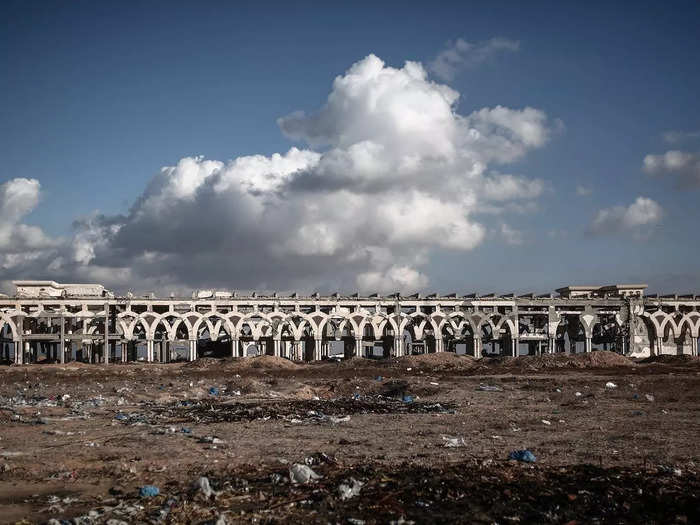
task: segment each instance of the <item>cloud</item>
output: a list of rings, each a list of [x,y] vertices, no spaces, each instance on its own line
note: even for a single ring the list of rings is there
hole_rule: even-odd
[[[670,150],[663,154],[656,155],[650,154],[645,156],[643,162],[643,170],[647,173],[653,176],[675,176],[678,187],[696,187],[700,186],[700,153],[692,153],[675,150]]]
[[[700,139],[700,131],[693,131],[689,132],[685,131],[670,130],[663,133],[662,136],[664,141],[670,144],[674,144],[691,140]]]
[[[651,199],[639,196],[630,206],[620,206],[599,210],[589,228],[589,233],[596,235],[609,235],[630,232],[636,236],[643,235],[652,227],[660,223],[663,216],[663,211],[660,205]]]
[[[460,71],[477,66],[491,59],[499,53],[504,52],[513,52],[519,50],[519,42],[503,38],[494,38],[481,42],[471,43],[459,38],[453,42],[448,42],[446,46],[428,65],[430,71],[443,80],[452,80]]]
[[[431,254],[439,250],[465,252],[479,247],[490,231],[474,217],[485,208],[496,214],[530,207],[546,186],[542,180],[496,171],[549,142],[552,123],[545,113],[537,109],[483,108],[462,116],[455,108],[460,95],[450,87],[430,80],[422,64],[407,61],[401,68],[391,67],[371,54],[336,78],[325,103],[317,111],[292,113],[278,120],[281,131],[298,144],[282,154],[241,156],[228,162],[189,156],[155,174],[127,214],[115,216],[94,215],[76,220],[74,237],[59,252],[35,265],[37,273],[49,273],[54,278],[98,280],[115,289],[181,290],[192,287],[222,287],[242,289],[312,290],[414,291],[428,286]]]
[[[0,185],[0,269],[5,273],[42,258],[46,252],[55,248],[58,241],[47,236],[41,228],[25,224],[21,221],[38,205],[40,198],[40,183],[36,179],[14,178]]]
[[[500,230],[501,235],[506,243],[512,246],[517,246],[522,245],[524,241],[522,232],[509,226],[508,224],[502,222]]]
[[[589,196],[592,194],[592,190],[588,187],[580,185],[577,185],[575,190],[577,195],[580,196],[584,197]]]

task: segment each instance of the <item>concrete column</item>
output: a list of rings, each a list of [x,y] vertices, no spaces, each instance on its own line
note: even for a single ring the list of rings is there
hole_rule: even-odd
[[[443,344],[443,339],[441,338],[436,338],[435,341],[435,349],[436,353],[442,352],[444,351]]]
[[[274,356],[277,357],[281,357],[281,340],[279,339],[273,339],[273,344]]]
[[[363,354],[363,338],[361,337],[355,337],[355,352],[354,352],[356,357],[364,357]]]
[[[189,340],[189,352],[188,359],[189,361],[193,361],[197,359],[197,341],[195,340]]]
[[[556,353],[556,338],[554,337],[549,337],[548,346],[548,353],[552,354]]]
[[[105,302],[104,308],[105,306],[104,338],[103,349],[104,347],[103,354],[103,360],[105,364],[109,364],[109,356],[110,352],[109,343],[109,304]]]
[[[698,338],[692,337],[691,335],[691,354],[694,356],[698,356]]]
[[[404,355],[403,340],[403,338],[399,337],[395,337],[394,340],[394,353],[395,357],[400,357]]]
[[[592,338],[590,337],[586,337],[585,342],[585,352],[588,353],[592,352]]]
[[[542,355],[542,342],[543,341],[539,340],[537,342],[537,355]]]
[[[154,356],[154,341],[148,338],[147,343],[147,352],[146,361],[150,363],[151,362],[153,362]]]
[[[320,360],[321,358],[321,354],[322,350],[321,346],[322,344],[322,340],[320,339],[315,339],[314,342],[314,360]]]
[[[236,358],[239,357],[239,340],[235,338],[231,338],[231,356]]]
[[[656,354],[658,355],[662,355],[663,353],[663,337],[657,337],[656,340]]]
[[[65,335],[64,318],[62,313],[60,319],[60,338],[58,347],[59,355],[59,361],[61,364],[65,363],[65,350],[64,339]]]
[[[14,356],[13,358],[14,364],[23,364],[23,352],[24,344],[21,338],[19,340],[14,342]]]
[[[128,362],[128,343],[122,343],[120,344],[121,348],[121,362],[124,363]]]
[[[473,339],[474,349],[474,357],[477,358],[481,358],[482,356],[482,342],[481,338],[475,338]]]
[[[511,337],[511,356],[513,357],[517,357],[518,355],[518,339],[513,337]]]

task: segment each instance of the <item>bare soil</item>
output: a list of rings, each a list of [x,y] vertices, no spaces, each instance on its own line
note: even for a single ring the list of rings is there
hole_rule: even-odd
[[[417,522],[536,523],[699,523],[700,360],[694,359],[655,359],[637,363],[610,352],[595,352],[589,355],[562,355],[479,360],[447,353],[389,359],[299,364],[272,357],[241,359],[202,359],[192,363],[87,365],[83,364],[0,366],[0,523],[71,520],[75,523],[228,523],[251,522],[358,523]],[[304,464],[321,477],[309,483],[291,483],[290,466]],[[508,460],[510,451],[528,449],[538,458],[534,464]],[[214,493],[207,495],[192,485],[205,475]],[[141,497],[138,490],[148,484],[160,488],[157,497]],[[344,500],[342,485],[357,488]]]

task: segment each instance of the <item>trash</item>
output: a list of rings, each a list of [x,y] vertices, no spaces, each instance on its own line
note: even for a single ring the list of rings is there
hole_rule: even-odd
[[[159,495],[159,488],[153,485],[144,485],[139,490],[139,495],[143,498],[154,497]]]
[[[376,381],[382,381],[383,379],[383,377],[381,376],[377,376],[376,379]]]
[[[542,419],[541,421],[543,424],[548,426],[552,424],[551,423],[549,420]]]
[[[362,487],[365,484],[353,478],[349,478],[351,479],[346,483],[341,483],[338,488],[338,490],[341,500],[345,501],[359,495]]]
[[[646,400],[650,402],[654,402],[655,400],[655,398],[653,394],[645,394],[645,396]]]
[[[480,384],[477,390],[481,391],[494,392],[499,392],[503,389],[499,387],[494,385],[488,385]]]
[[[611,382],[607,382],[605,386],[605,387],[609,389],[613,389],[617,388],[617,385],[615,383]]]
[[[209,394],[213,396],[218,396],[219,394],[220,393],[218,388],[213,386],[209,388]]]
[[[467,446],[466,440],[462,437],[451,437],[442,435],[442,438],[445,442],[443,447],[450,448],[454,448]]]
[[[303,464],[295,463],[289,469],[289,473],[290,481],[294,484],[305,484],[323,478],[315,472],[308,466]]]
[[[116,413],[115,419],[119,421],[123,421],[128,420],[128,416],[126,414],[122,413],[118,413],[117,415]]]
[[[582,395],[582,393],[580,392],[576,392],[575,395],[577,397],[581,397]]]
[[[210,483],[208,478],[203,476],[198,479],[194,484],[194,488],[199,491],[203,494],[205,498],[209,499],[213,495],[215,495],[214,491],[211,488]]]
[[[526,449],[522,450],[515,450],[510,452],[508,457],[511,459],[524,462],[532,463],[536,462],[536,458],[532,452]]]
[[[340,417],[332,416],[328,418],[331,423],[335,424],[343,422],[349,422],[351,418],[352,417],[348,415]]]
[[[414,401],[414,396],[405,394],[402,399],[404,403],[413,403]]]
[[[428,384],[435,386],[439,386],[439,383],[437,382],[431,382]]]
[[[213,436],[204,436],[199,439],[200,444],[201,443],[214,444],[221,444],[225,443],[225,441],[217,437]]]

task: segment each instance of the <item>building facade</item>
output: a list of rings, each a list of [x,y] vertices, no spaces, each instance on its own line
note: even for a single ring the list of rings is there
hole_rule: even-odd
[[[117,297],[102,286],[91,284],[61,284],[50,281],[15,281],[15,296],[0,296],[0,359],[18,364],[42,361],[126,362],[135,360],[167,362],[176,359],[194,360],[209,348],[236,358],[261,353],[299,360],[317,360],[339,353],[346,357],[399,356],[414,353],[450,351],[480,357],[488,355],[512,356],[528,354],[609,350],[636,357],[665,354],[697,354],[700,329],[700,296],[685,295],[644,296],[645,285],[569,286],[547,295],[422,295],[320,296],[237,294],[233,292],[197,291],[189,298],[158,298],[152,295]]]

